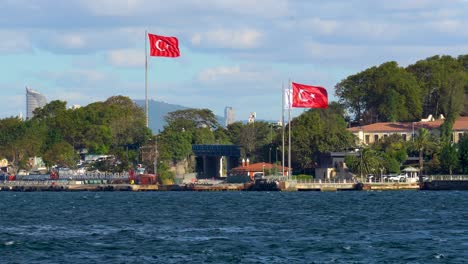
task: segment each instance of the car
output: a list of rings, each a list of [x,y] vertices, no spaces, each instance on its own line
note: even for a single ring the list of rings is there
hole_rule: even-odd
[[[391,176],[387,179],[390,181],[398,181],[398,182],[406,180],[407,176],[408,175],[401,173],[403,174],[395,175],[389,175]]]

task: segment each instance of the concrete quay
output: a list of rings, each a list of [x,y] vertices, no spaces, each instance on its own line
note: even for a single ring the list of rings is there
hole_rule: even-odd
[[[357,182],[353,182],[339,181],[341,182],[333,181],[307,181],[293,180],[289,180],[280,184],[280,189],[283,191],[342,191],[361,190],[361,184]]]
[[[23,192],[46,191],[153,191],[197,191],[201,192],[222,191],[350,191],[355,190],[374,191],[397,190],[468,190],[468,176],[455,178],[452,176],[444,178],[440,176],[436,178],[431,178],[423,183],[413,182],[359,182],[307,180],[285,180],[281,181],[273,180],[263,180],[252,183],[236,184],[232,183],[200,184],[193,183],[178,185],[157,185],[159,184],[146,185],[128,184],[124,183],[116,184],[101,180],[86,181],[60,180],[55,181],[51,180],[37,181],[12,181],[0,182],[0,191],[14,191]]]
[[[157,185],[141,185],[119,184],[77,184],[65,181],[57,182],[50,181],[34,182],[15,181],[15,182],[0,183],[0,191],[10,191],[25,192],[48,191],[157,191],[159,186]]]
[[[419,183],[394,182],[373,182],[371,183],[367,182],[362,184],[362,190],[369,191],[375,191],[396,190],[418,190],[421,188],[420,187]]]

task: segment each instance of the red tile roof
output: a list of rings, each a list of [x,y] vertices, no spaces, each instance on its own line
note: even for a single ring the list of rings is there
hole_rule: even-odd
[[[281,169],[282,168],[281,165],[277,165],[263,162],[259,163],[257,163],[251,164],[247,166],[242,166],[236,167],[231,169],[231,171],[248,171],[250,172],[255,171],[259,172],[263,170],[263,169],[268,170],[273,169],[276,167],[277,169]],[[289,169],[287,168],[289,167],[285,167],[285,170]]]
[[[420,128],[425,128],[430,130],[439,128],[443,124],[443,120],[435,120],[437,121],[427,122],[385,122],[377,123],[349,128],[348,131],[353,132],[359,132],[362,128],[362,131],[369,132],[403,132],[412,131],[414,123],[414,130],[418,130]],[[454,123],[453,130],[457,130],[468,131],[468,116],[463,117],[459,117]]]
[[[468,116],[463,116],[465,117],[459,117],[461,118],[457,119],[455,123],[454,122],[453,130],[457,130],[460,131],[460,130],[464,131],[468,131]]]

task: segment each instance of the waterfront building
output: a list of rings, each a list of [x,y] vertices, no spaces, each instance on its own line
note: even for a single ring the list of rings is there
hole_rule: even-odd
[[[33,112],[36,108],[43,107],[47,104],[47,100],[46,100],[45,96],[27,87],[26,88],[26,119],[30,119],[34,116]]]
[[[417,122],[383,122],[349,128],[348,131],[352,132],[357,138],[357,145],[367,145],[372,144],[383,138],[387,137],[394,134],[400,135],[405,141],[411,141],[418,136],[418,132],[420,128],[426,128],[432,135],[439,136],[440,134],[440,128],[444,121],[443,116],[436,120],[432,116]],[[456,120],[453,126],[452,135],[452,142],[457,143],[464,133],[468,133],[468,116],[464,116],[456,119]]]
[[[239,182],[243,182],[254,181],[256,176],[265,176],[267,171],[271,172],[275,176],[281,176],[283,173],[283,167],[280,165],[262,162],[250,164],[249,160],[242,159],[242,165],[231,169],[227,178],[227,181],[232,183]],[[288,176],[289,167],[284,167],[284,176]]]
[[[233,108],[229,106],[228,106],[226,107],[225,108],[224,115],[225,121],[225,125],[226,127],[231,124],[235,122],[235,112]]]

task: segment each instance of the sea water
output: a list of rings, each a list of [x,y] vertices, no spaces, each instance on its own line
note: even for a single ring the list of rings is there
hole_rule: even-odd
[[[0,263],[468,263],[468,192],[389,191],[385,192],[138,192],[0,192]]]

